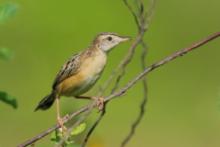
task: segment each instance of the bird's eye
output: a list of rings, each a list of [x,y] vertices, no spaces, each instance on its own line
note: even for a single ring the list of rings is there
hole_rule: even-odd
[[[110,35],[107,39],[108,41],[112,41],[112,37]]]

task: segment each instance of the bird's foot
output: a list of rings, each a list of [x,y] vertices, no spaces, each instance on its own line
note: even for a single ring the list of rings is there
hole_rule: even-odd
[[[66,133],[67,129],[64,124],[63,119],[59,117],[57,117],[57,121],[59,126],[60,126],[61,130],[60,131],[64,133],[65,131]]]
[[[99,112],[104,110],[104,105],[105,107],[104,102],[104,98],[102,97],[93,97],[94,101],[95,99],[96,105],[98,108]]]

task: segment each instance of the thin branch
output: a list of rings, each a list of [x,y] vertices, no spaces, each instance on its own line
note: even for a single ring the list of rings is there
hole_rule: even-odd
[[[118,87],[120,81],[125,72],[126,66],[129,64],[133,57],[135,52],[135,50],[139,44],[142,39],[144,35],[144,31],[145,30],[141,29],[141,25],[138,16],[137,17],[136,13],[132,8],[130,4],[129,4],[127,0],[123,0],[123,1],[125,5],[129,10],[133,17],[138,28],[138,32],[131,46],[129,47],[128,52],[121,62],[120,63],[115,70],[114,69],[109,77],[102,86],[99,91],[99,94],[97,95],[103,95],[103,94],[107,89],[111,83],[112,83],[115,76],[116,76],[118,72],[119,74],[115,82],[115,84],[113,88],[112,87],[112,92],[114,92]],[[143,31],[140,31],[141,30]]]
[[[135,40],[131,46],[127,55],[118,67],[118,69],[114,70],[110,77],[104,85],[102,89],[100,89],[99,94],[99,95],[103,95],[104,92],[107,88],[115,75],[117,72],[115,71],[121,71],[118,76],[115,83],[114,87],[112,89],[111,94],[115,92],[116,88],[117,89],[122,78],[125,74],[126,66],[130,63],[133,58],[135,51],[136,47],[142,42],[143,45],[141,46],[146,47],[143,41],[144,33],[145,33],[147,29],[146,28],[148,27],[145,27],[147,23],[144,22],[150,22],[153,12],[150,11],[153,11],[154,6],[150,6],[149,12],[147,14],[149,13],[150,14],[145,16],[147,17],[144,17],[144,13],[145,9],[143,2],[141,0],[137,0],[136,2],[138,6],[139,15],[138,16],[126,0],[124,0],[124,3],[127,7],[133,16],[135,21],[138,28],[138,35],[137,35]],[[104,116],[105,116],[106,112],[107,111],[103,111],[99,116],[90,129],[85,137],[85,138],[83,141],[82,147],[85,147],[87,143],[89,138],[95,129],[101,121]],[[142,106],[145,107],[145,106],[146,105]],[[138,125],[137,123],[136,127]],[[152,5],[154,4],[153,2]],[[140,8],[139,6],[140,4]]]
[[[145,28],[143,29],[148,29],[150,23],[154,14],[155,6],[156,8],[156,0],[150,0],[150,5],[149,3],[150,8],[149,6],[148,11],[145,12],[144,17],[145,18],[147,18],[144,20],[144,24]]]
[[[139,114],[133,123],[132,122],[131,128],[129,133],[122,142],[121,145],[121,147],[125,147],[127,144],[131,139],[134,135],[138,126],[143,118],[144,116],[147,103],[148,100],[147,95],[147,81],[145,76],[142,80],[143,88],[143,98],[140,104],[140,109]],[[141,42],[142,47],[142,51],[143,49],[141,56],[141,64],[143,71],[146,67],[146,59],[147,51],[147,47],[144,41]]]
[[[140,33],[143,33],[143,35],[141,39],[141,44],[143,48],[143,51],[141,61],[143,68],[145,68],[145,60],[147,49],[147,45],[146,47],[145,43],[142,38],[143,38],[144,34],[148,29],[148,28],[150,21],[152,18],[155,7],[155,0],[151,0],[150,6],[148,11],[145,12],[145,9],[144,4],[142,0],[136,0],[136,2],[139,7],[139,15],[133,15],[134,17],[138,17],[139,21],[140,21],[139,24],[138,28]],[[126,145],[134,135],[135,131],[138,126],[144,115],[145,109],[147,102],[147,95],[146,90],[147,92],[147,85],[146,80],[144,77],[143,82],[144,94],[143,99],[141,103],[140,110],[139,114],[137,118],[132,125],[129,133],[122,142],[121,147],[127,146]],[[116,90],[122,77],[125,73],[125,71],[126,63],[123,67],[122,65],[122,71],[118,77],[116,81],[116,83],[113,89],[113,93]],[[127,6],[129,9],[132,14],[133,12],[131,8],[127,3]],[[132,61],[132,56],[130,58]],[[127,63],[128,64],[130,61]]]
[[[89,130],[84,139],[82,143],[81,147],[85,147],[88,142],[89,138],[100,122],[106,113],[106,109],[107,103],[106,101],[104,109],[101,113],[98,118]]]
[[[132,60],[135,50],[139,44],[142,39],[143,35],[142,33],[138,33],[135,38],[128,50],[128,52],[126,56],[124,58],[116,68],[116,69],[112,71],[111,75],[109,77],[105,82],[102,87],[101,86],[98,94],[98,95],[102,96],[107,89],[113,81],[114,78],[117,73],[122,70],[121,74],[123,74],[123,70],[128,63]],[[116,83],[114,87],[117,87],[117,85]],[[113,90],[117,88],[113,88],[112,91],[115,91]]]
[[[202,40],[199,41],[191,45],[190,47],[184,48],[159,61],[153,64],[148,67],[142,72],[139,74],[125,86],[116,92],[107,97],[106,96],[106,101],[108,101],[112,99],[113,98],[123,95],[125,93],[132,87],[140,80],[150,72],[171,61],[177,58],[178,57],[180,57],[193,50],[200,47],[209,42],[219,37],[220,36],[220,32],[216,32],[218,33],[215,33]]]
[[[142,42],[144,35],[146,32],[149,26],[149,24],[152,18],[153,14],[155,8],[156,0],[151,0],[150,6],[148,11],[145,12],[145,14],[144,14],[144,10],[145,8],[142,0],[136,0],[137,4],[138,2],[140,6],[140,9],[138,10],[140,14],[139,16],[136,14],[135,13],[131,6],[128,4],[127,0],[124,0],[124,3],[127,7],[133,16],[135,20],[140,20],[138,21],[139,22],[135,21],[138,28],[138,34],[134,42],[130,48],[126,57],[122,61],[117,70],[118,72],[119,70],[119,74],[117,77],[113,88],[112,89],[112,94],[119,86],[120,82],[125,74],[127,65],[132,61],[135,51],[135,50],[140,43]],[[109,81],[108,86],[109,84],[112,81]],[[113,73],[116,73],[114,70]]]
[[[142,16],[138,17],[138,16],[132,8],[127,1],[128,0],[124,0],[124,3],[127,7],[133,16],[135,21],[138,28],[138,34],[135,40],[134,45],[133,43],[129,50],[127,55],[124,59],[124,61],[123,59],[120,65],[119,63],[119,75],[117,77],[114,85],[111,92],[112,93],[117,89],[118,89],[120,82],[122,78],[125,74],[127,65],[131,62],[135,53],[135,50],[142,40],[144,36],[145,32],[144,27],[142,21],[143,23],[143,18]],[[142,14],[141,10],[137,10],[141,12],[139,13]],[[139,1],[140,0],[135,1],[138,3]],[[143,5],[142,3],[142,7],[144,7]],[[139,21],[136,21],[137,20]]]
[[[134,135],[138,126],[143,118],[144,116],[147,103],[147,81],[145,76],[142,80],[143,86],[143,96],[142,100],[140,104],[140,110],[138,115],[134,122],[132,123],[129,134],[125,137],[121,144],[121,147],[125,147]],[[149,24],[152,18],[156,3],[156,0],[152,0],[150,1],[149,10],[145,12],[144,7],[145,9],[144,4],[142,0],[138,1],[138,0],[136,1],[139,2],[140,8],[140,13],[139,17],[141,22],[141,29],[146,31],[147,29],[148,31]],[[146,66],[146,58],[145,60],[147,53],[147,46],[143,40],[141,42],[142,49],[141,60],[142,69],[144,70]],[[145,13],[145,14],[142,13],[146,12]]]
[[[217,38],[220,37],[220,32],[217,32],[197,42],[186,48],[184,48],[157,62],[153,64],[146,68],[145,69],[144,71],[140,73],[129,82],[123,87],[121,89],[106,97],[105,96],[104,102],[107,102],[123,95],[140,80],[146,76],[146,75],[152,71],[173,60],[184,55],[189,52],[190,52],[195,49],[200,47]],[[52,127],[32,138],[17,146],[20,147],[25,147],[29,145],[30,145],[46,136],[52,132],[56,129],[60,128],[60,126],[58,125],[56,125]],[[92,102],[94,103],[89,104],[70,114],[65,116],[63,119],[65,123],[69,121],[73,118],[79,115],[84,112],[86,112],[90,107],[94,108],[96,107],[96,103]]]
[[[130,4],[129,4],[127,0],[123,0],[123,1],[125,5],[129,10],[133,17],[138,28],[138,32],[131,46],[128,50],[128,52],[127,54],[115,70],[113,70],[109,77],[101,87],[99,87],[99,91],[98,95],[102,96],[109,86],[113,81],[114,78],[119,71],[121,71],[120,75],[118,76],[114,87],[112,90],[113,91],[117,88],[122,75],[123,75],[124,71],[124,68],[126,68],[126,65],[129,64],[132,59],[135,52],[136,47],[138,46],[144,35],[143,31],[146,31],[149,26],[150,22],[152,18],[153,14],[156,4],[156,0],[151,0],[150,6],[148,12],[147,10],[143,16],[138,16],[132,8]],[[138,17],[143,18],[141,19],[145,18],[145,20],[140,22]],[[143,6],[143,2],[141,1],[142,4],[142,9],[144,9]],[[140,10],[138,11],[142,11],[144,10]],[[140,0],[136,0],[139,1],[140,1]]]
[[[136,38],[134,43],[131,46],[127,55],[124,60],[123,60],[119,66],[119,70],[120,72],[116,79],[114,86],[112,89],[111,93],[115,92],[116,89],[118,89],[120,82],[122,78],[125,74],[127,65],[130,63],[133,58],[134,54],[135,54],[135,50],[141,41],[144,35],[144,32],[139,32]]]
[[[127,0],[123,0],[124,3],[131,13],[132,14],[136,24],[138,26],[138,30],[142,29],[141,28],[141,24],[139,18],[136,13],[132,8],[130,4],[129,4]]]

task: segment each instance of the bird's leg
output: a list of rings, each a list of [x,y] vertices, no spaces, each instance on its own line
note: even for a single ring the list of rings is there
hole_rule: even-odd
[[[104,98],[102,97],[88,96],[75,96],[75,98],[82,99],[90,99],[95,100],[96,104],[97,108],[98,106],[99,111],[102,111],[104,108]]]
[[[56,105],[57,117],[57,121],[60,126],[61,127],[63,132],[64,132],[68,129],[64,126],[64,123],[61,117],[60,112],[60,108],[59,97],[57,97],[56,100]]]

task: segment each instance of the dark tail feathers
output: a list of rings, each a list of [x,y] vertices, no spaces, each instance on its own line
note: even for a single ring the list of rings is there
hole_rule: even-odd
[[[45,110],[49,109],[52,105],[56,98],[56,96],[55,92],[52,92],[52,93],[45,97],[40,101],[38,105],[35,109],[35,111],[40,110],[38,109]]]

